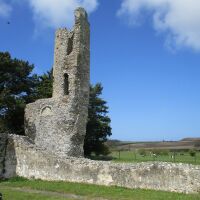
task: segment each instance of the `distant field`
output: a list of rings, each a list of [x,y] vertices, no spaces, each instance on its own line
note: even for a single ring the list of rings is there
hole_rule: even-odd
[[[196,164],[200,164],[200,138],[186,138],[179,141],[163,141],[147,142],[149,141],[143,142],[130,142],[132,141],[127,142],[115,140],[111,140],[107,142],[107,144],[111,150],[111,154],[109,155],[111,159],[117,162],[138,162],[153,161],[174,162],[181,163]],[[195,151],[196,155],[192,157],[189,152],[191,151]],[[141,151],[144,151],[144,154],[141,153]]]
[[[190,195],[174,193],[158,191],[146,190],[134,189],[134,190],[117,187],[109,187],[92,185],[84,184],[73,183],[61,182],[51,182],[36,180],[27,180],[19,178],[3,182],[0,182],[0,191],[3,195],[3,200],[62,200],[66,199],[70,200],[74,199],[85,200],[92,200],[96,199],[101,200],[158,200],[200,200],[200,194],[192,194]]]
[[[123,141],[111,140],[107,142],[109,147],[110,147],[114,150],[126,150],[145,149],[159,149],[178,150],[194,149],[195,148],[200,149],[200,138],[186,138],[179,141],[166,141],[144,142],[125,142]]]
[[[196,157],[192,157],[188,152],[179,152],[175,153],[171,152],[170,151],[168,155],[159,155],[155,157],[156,156],[151,156],[148,154],[144,156],[145,155],[141,155],[137,152],[131,151],[113,151],[110,155],[113,157],[113,161],[120,162],[136,162],[155,161],[172,162],[181,163],[196,164],[200,164],[200,152],[198,152],[196,153]]]

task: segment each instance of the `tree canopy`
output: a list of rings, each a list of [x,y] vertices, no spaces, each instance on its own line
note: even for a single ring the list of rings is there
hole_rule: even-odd
[[[34,66],[30,64],[28,63],[30,62],[17,59],[12,59],[9,53],[7,52],[4,53],[0,52],[0,131],[5,131],[12,132],[18,134],[23,134],[24,130],[23,131],[24,117],[24,110],[25,104],[30,102],[29,96],[34,93],[35,88],[37,80],[37,75],[31,75]]]
[[[99,83],[93,86],[90,86],[90,97],[89,101],[88,118],[85,141],[84,146],[85,155],[90,157],[91,153],[96,153],[94,154],[98,155],[102,154],[105,155],[108,153],[108,149],[105,145],[108,136],[111,136],[111,130],[110,123],[111,121],[107,114],[108,114],[108,109],[107,102],[100,97],[102,93],[103,89],[102,85]]]

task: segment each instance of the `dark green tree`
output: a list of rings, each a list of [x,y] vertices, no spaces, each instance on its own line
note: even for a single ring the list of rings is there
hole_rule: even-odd
[[[54,71],[53,70],[49,71],[40,76],[37,76],[37,84],[35,85],[35,89],[33,93],[28,97],[30,97],[30,101],[34,101],[38,99],[46,98],[50,98],[52,97],[53,87],[53,75],[52,71]]]
[[[5,131],[18,134],[23,134],[24,132],[23,123],[24,125],[24,108],[27,103],[29,103],[29,96],[34,92],[37,81],[37,77],[35,75],[31,75],[32,69],[33,71],[34,66],[29,64],[27,61],[23,61],[18,59],[12,59],[8,52],[0,52],[0,131]]]
[[[107,114],[108,114],[108,111],[107,102],[100,97],[102,93],[103,88],[101,84],[97,83],[95,86],[91,86],[90,89],[89,107],[88,114],[88,121],[87,125],[86,134],[84,145],[84,148],[85,156],[90,156],[93,152],[97,155],[105,155],[109,153],[108,147],[105,144],[106,141],[108,136],[111,136],[111,130],[110,123],[111,121]]]
[[[195,157],[196,155],[196,151],[193,149],[192,148],[189,152],[189,153],[191,157]]]

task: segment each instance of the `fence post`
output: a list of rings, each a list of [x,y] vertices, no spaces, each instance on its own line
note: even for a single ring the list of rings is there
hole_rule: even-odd
[[[119,160],[121,156],[120,153],[120,149],[119,151]]]
[[[134,158],[136,162],[136,151],[134,149]]]
[[[174,163],[176,160],[175,155],[176,157],[175,150],[174,152],[173,159]]]

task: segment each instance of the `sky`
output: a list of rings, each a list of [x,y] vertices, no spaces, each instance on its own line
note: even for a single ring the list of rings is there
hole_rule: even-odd
[[[0,51],[9,51],[13,57],[26,60],[35,65],[34,73],[42,74],[53,67],[54,38],[56,28],[63,27],[72,28],[74,21],[73,10],[80,5],[88,11],[91,28],[91,84],[101,82],[104,88],[102,97],[107,101],[109,108],[109,115],[112,121],[112,139],[131,141],[160,140],[178,140],[187,137],[200,137],[200,38],[200,0],[195,0],[0,0]]]

